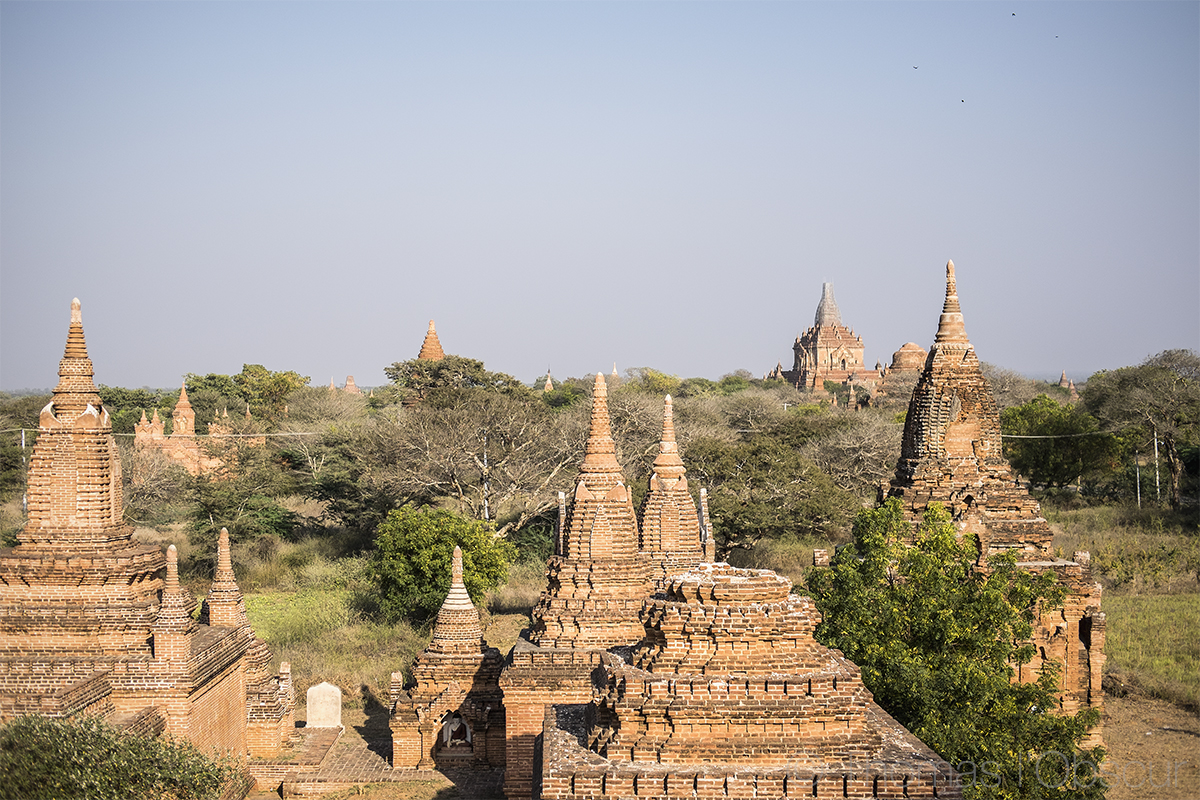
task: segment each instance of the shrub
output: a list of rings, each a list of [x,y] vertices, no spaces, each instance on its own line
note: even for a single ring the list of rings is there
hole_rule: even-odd
[[[516,550],[509,541],[497,538],[490,523],[466,518],[445,509],[403,507],[391,512],[377,530],[375,557],[372,566],[372,577],[376,585],[380,612],[387,621],[406,619],[418,624],[424,624],[437,613],[450,588],[452,552],[456,545],[463,550],[464,583],[473,602],[480,604],[486,591],[506,580],[508,565],[516,558]]]
[[[192,743],[165,738],[150,738],[124,733],[95,718],[64,720],[31,715],[17,718],[0,729],[0,798],[86,798],[90,800],[123,800],[130,797],[191,799],[216,798],[225,784],[237,778],[237,768],[231,760],[216,761],[203,754]]]

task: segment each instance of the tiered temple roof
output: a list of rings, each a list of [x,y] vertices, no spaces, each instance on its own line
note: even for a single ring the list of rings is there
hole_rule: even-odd
[[[648,561],[639,550],[638,526],[630,492],[616,458],[607,405],[607,389],[603,374],[595,377],[590,427],[585,453],[560,542],[560,553],[551,557],[547,568],[548,586],[534,609],[530,640],[538,646],[600,648],[635,644],[642,634],[637,614],[649,586]]]
[[[426,335],[418,355],[418,359],[435,360],[442,360],[445,355],[437,335],[435,327],[434,320],[430,320]]]
[[[794,356],[793,369],[769,374],[780,376],[797,387],[823,391],[826,380],[842,383],[851,380],[871,382],[864,368],[862,338],[842,324],[840,311],[834,298],[832,283],[824,283],[822,295],[814,317],[814,325],[797,337],[793,346]]]
[[[629,664],[617,655],[605,654],[600,689],[587,714],[559,716],[560,725],[547,733],[541,797],[563,800],[650,795],[665,798],[717,798],[746,796],[961,797],[952,768],[875,705],[855,664],[815,641],[812,632],[821,619],[810,598],[790,594],[791,581],[770,571],[737,569],[725,564],[704,564],[672,579],[665,592],[647,600],[642,616],[647,636]]]
[[[658,454],[655,459],[649,481],[649,488],[639,513],[641,549],[650,559],[651,577],[656,587],[661,587],[670,575],[687,571],[706,559],[704,547],[710,528],[702,518],[690,494],[685,467],[679,455],[674,429],[672,400],[668,394],[665,400],[663,428]]]
[[[946,268],[946,293],[937,333],[909,406],[896,473],[886,495],[899,498],[915,520],[930,502],[941,502],[962,526],[981,536],[986,551],[994,547],[1017,547],[1032,555],[1049,553],[1051,533],[1036,501],[1018,485],[1001,450],[1000,416],[992,391],[981,370],[977,355],[967,336],[957,291],[954,263],[949,261]]]
[[[213,747],[238,754],[274,755],[292,726],[291,707],[285,700],[290,687],[256,671],[253,633],[242,615],[240,624],[197,624],[191,617],[196,601],[178,585],[177,553],[134,541],[132,529],[124,524],[119,462],[108,413],[99,400],[84,339],[79,300],[74,301],[59,383],[50,402],[42,411],[28,479],[29,519],[15,548],[0,550],[0,719],[31,712],[54,716],[97,715],[139,731],[185,736],[202,749]],[[270,708],[255,715],[248,705],[262,703],[261,693],[271,694]],[[241,596],[234,584],[231,601],[240,606]],[[227,540],[223,564],[228,565]]]

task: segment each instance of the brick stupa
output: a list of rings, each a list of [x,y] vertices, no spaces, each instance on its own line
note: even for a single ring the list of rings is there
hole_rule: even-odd
[[[418,359],[431,360],[441,360],[446,357],[437,335],[434,320],[430,320],[427,331],[418,355]]]
[[[647,560],[639,550],[638,526],[630,492],[616,458],[607,405],[607,389],[603,374],[595,377],[589,434],[583,460],[560,541],[560,552],[550,558],[547,569],[548,585],[534,609],[530,640],[541,647],[600,648],[636,644],[642,635],[637,613],[649,587]]]
[[[500,681],[506,710],[506,762],[504,792],[510,800],[534,797],[535,765],[548,714],[558,704],[588,703],[592,696],[592,675],[606,649],[630,649],[640,641],[643,631],[638,614],[650,587],[648,559],[639,552],[637,522],[630,493],[616,458],[607,406],[607,387],[602,374],[595,377],[590,427],[585,454],[569,508],[560,505],[561,524],[555,552],[547,564],[547,586],[533,611],[533,624],[514,647]]]
[[[175,551],[137,543],[124,523],[120,464],[108,414],[98,396],[84,338],[79,300],[75,300],[58,384],[50,403],[42,410],[28,478],[29,518],[15,548],[0,550],[0,721],[31,712],[55,717],[98,716],[138,733],[166,733],[188,739],[204,750],[268,756],[276,755],[292,727],[289,679],[263,675],[266,663],[244,618],[194,622],[195,601],[179,584]],[[229,601],[242,603],[234,584]]]
[[[1069,592],[1061,608],[1045,611],[1035,625],[1033,640],[1038,652],[1033,661],[1019,668],[1018,679],[1035,680],[1044,661],[1056,661],[1060,666],[1060,709],[1069,714],[1086,707],[1103,707],[1102,674],[1106,628],[1105,615],[1100,611],[1101,589],[1092,576],[1088,553],[1076,553],[1071,561],[1053,556],[1052,533],[1036,499],[1018,484],[1001,450],[1000,417],[997,405],[966,332],[957,291],[954,263],[946,266],[946,294],[936,336],[909,405],[896,475],[879,494],[899,498],[909,519],[916,525],[930,503],[939,502],[948,510],[961,534],[974,537],[980,546],[980,566],[984,569],[988,555],[1015,549],[1020,567],[1035,572],[1052,571]],[[1099,744],[1100,729],[1097,725],[1085,745]]]
[[[856,665],[812,638],[820,617],[810,598],[790,594],[791,581],[770,571],[738,569],[725,564],[706,564],[672,579],[664,592],[647,600],[642,615],[646,637],[629,664],[616,654],[605,654],[596,698],[584,711],[559,710],[555,726],[546,733],[541,797],[565,800],[606,797],[705,798],[750,797],[962,797],[951,767],[875,705]]]
[[[502,695],[498,682],[503,662],[499,651],[484,642],[479,614],[463,583],[462,551],[457,546],[453,552],[451,588],[436,618],[431,641],[412,666],[414,684],[406,690],[401,687],[402,673],[393,673],[392,694],[393,767],[423,769],[464,767],[501,768],[505,762],[505,718]]]
[[[863,363],[864,348],[861,336],[857,336],[853,330],[843,325],[839,309],[834,298],[832,283],[824,283],[821,298],[815,314],[813,326],[797,337],[793,346],[794,361],[792,370],[770,373],[771,377],[781,377],[799,388],[824,392],[824,381],[833,381],[840,384],[852,379],[862,382],[867,376]]]
[[[1006,459],[1002,456],[999,411],[989,385],[980,368],[979,359],[966,333],[956,285],[953,261],[947,264],[946,293],[937,333],[910,402],[903,435],[901,456],[886,496],[900,498],[909,514],[918,519],[930,502],[940,501],[963,528],[980,537],[986,553],[997,547],[1018,547],[1030,555],[1048,555],[1052,534],[1036,500],[1017,484]]]
[[[653,463],[648,490],[639,513],[641,550],[650,560],[651,576],[655,588],[662,588],[669,576],[688,571],[706,559],[705,547],[711,529],[706,518],[702,518],[690,494],[685,467],[679,454],[674,432],[672,400],[669,395],[665,398],[663,430],[658,453]]]

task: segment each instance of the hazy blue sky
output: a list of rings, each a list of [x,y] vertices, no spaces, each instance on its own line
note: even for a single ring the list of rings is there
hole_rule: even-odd
[[[6,2],[0,12],[0,388],[50,387],[56,379],[73,296],[79,296],[98,381],[115,386],[176,386],[184,373],[237,372],[246,362],[302,372],[319,384],[353,374],[360,385],[382,384],[384,365],[414,357],[432,317],[446,349],[530,381],[550,366],[557,377],[647,365],[685,377],[790,366],[793,338],[811,324],[823,281],[833,281],[844,321],[863,336],[869,365],[911,340],[927,348],[937,328],[946,260],[954,259],[967,330],[981,358],[1032,375],[1076,378],[1200,340],[1200,3],[1172,3],[466,3]]]

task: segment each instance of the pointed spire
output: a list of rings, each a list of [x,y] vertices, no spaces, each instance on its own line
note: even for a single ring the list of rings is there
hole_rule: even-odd
[[[610,419],[607,404],[607,388],[603,374],[598,372],[595,376],[589,433],[586,445],[585,456],[581,466],[581,473],[620,473],[620,466],[615,457],[615,443],[611,434]]]
[[[474,609],[474,606],[465,587],[463,576],[463,560],[461,548],[456,546],[453,552],[452,563],[451,588],[443,604],[442,608],[454,610],[461,610]]]
[[[452,555],[451,587],[438,613],[429,650],[440,653],[458,652],[479,653],[484,649],[482,638],[482,628],[479,615],[465,587],[463,579],[463,560],[461,548],[456,546]]]
[[[550,392],[554,389],[552,380],[549,368],[548,367],[546,379],[543,389],[544,392]]]
[[[619,374],[618,374],[616,362],[614,362],[612,371],[611,375],[615,380],[615,378],[619,378]]]
[[[101,404],[97,389],[93,381],[93,366],[88,356],[82,323],[81,306],[80,299],[76,298],[72,300],[69,330],[63,357],[60,362],[59,373],[60,380],[54,391],[53,405],[56,413],[61,416],[61,412],[81,412],[90,404],[98,408]]]
[[[673,404],[670,395],[665,396],[663,430],[658,454],[653,463],[653,470],[660,480],[678,478],[684,474],[685,470],[683,463],[678,451],[673,423]]]
[[[1063,388],[1068,388],[1069,382],[1064,369],[1061,374],[1060,380],[1058,385]]]
[[[181,386],[181,391],[176,405],[176,409],[183,408],[192,408],[186,390],[186,382],[183,382]]]
[[[217,565],[213,580],[205,603],[206,621],[208,625],[220,627],[239,627],[247,623],[242,595],[236,582],[231,559],[228,529],[222,528],[219,535],[217,554]]]
[[[833,284],[826,281],[823,285],[822,296],[817,308],[815,316],[814,327],[842,326],[840,311],[834,298]]]
[[[185,637],[196,628],[196,624],[190,613],[189,595],[180,586],[178,576],[178,557],[177,548],[172,544],[166,550],[166,575],[157,617],[154,624],[155,648],[155,657],[170,660],[186,659],[189,649]]]
[[[417,359],[436,360],[442,360],[445,355],[436,332],[434,320],[429,320],[429,326],[419,353]]]
[[[222,528],[219,533],[218,546],[218,558],[216,571],[214,577],[214,585],[218,583],[236,583],[231,561],[230,542],[227,528]]]
[[[150,424],[145,413],[144,409],[142,409],[141,418],[138,424],[140,426],[144,426]]]
[[[948,261],[946,269],[946,292],[943,310],[939,322],[939,326],[935,339],[935,343],[958,343],[969,344],[957,293],[955,274],[955,267],[953,261]]]

